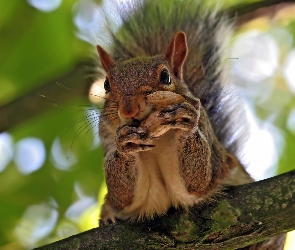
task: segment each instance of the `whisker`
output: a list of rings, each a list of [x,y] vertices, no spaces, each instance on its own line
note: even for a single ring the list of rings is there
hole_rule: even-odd
[[[74,142],[79,135],[87,128],[90,123],[91,122],[88,122],[85,124],[86,126],[81,125],[78,129],[73,138],[71,144],[71,150],[72,150],[74,143]]]
[[[92,125],[85,133],[83,137],[83,141],[85,141],[85,139],[87,136],[89,132],[90,131],[99,124],[97,123],[99,122],[95,123],[95,121],[99,121],[99,119],[95,119],[97,120],[92,121]],[[92,141],[93,143],[93,138]]]
[[[93,135],[91,143],[93,144],[93,143],[95,139],[96,138],[100,138],[99,134],[99,130],[95,133],[93,134],[95,135]],[[98,125],[98,124],[97,123],[97,125]]]
[[[96,94],[89,94],[92,96],[100,98],[106,100],[106,97],[105,96],[101,96]]]
[[[70,128],[74,127],[75,125],[85,121],[86,120],[90,119],[93,116],[99,116],[99,112],[95,110],[92,110],[94,111],[90,111],[93,113],[89,113],[85,115],[77,120],[72,122],[72,123],[67,126],[63,132],[63,133],[67,132]]]
[[[56,82],[55,84],[63,88],[64,89],[69,90],[76,93],[80,94],[82,93],[78,91],[72,88],[71,88],[59,83],[60,82]]]
[[[80,120],[75,123],[77,124],[83,121],[86,122],[78,128],[77,131],[74,136],[72,140],[71,147],[72,149],[74,142],[78,136],[82,134],[88,127],[90,127],[85,133],[83,138],[83,142],[84,141],[90,130],[94,128],[95,126],[99,124],[100,115],[99,114],[98,116],[99,112],[93,112],[86,114],[85,117],[78,119]]]
[[[47,103],[54,105],[52,106],[58,107],[58,104],[52,99],[47,96],[46,96],[42,94],[37,94],[38,96],[43,98],[48,101],[51,101]]]

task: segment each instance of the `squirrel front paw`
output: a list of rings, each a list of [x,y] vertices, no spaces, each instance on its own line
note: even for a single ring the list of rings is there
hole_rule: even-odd
[[[123,125],[118,128],[116,132],[116,138],[117,150],[124,153],[134,153],[140,151],[146,151],[151,150],[154,146],[151,138],[147,129],[142,127],[136,127],[128,125]]]
[[[141,126],[147,128],[150,132],[150,137],[155,138],[160,136],[165,133],[170,129],[180,129],[186,131],[191,131],[197,128],[200,112],[196,107],[187,102],[171,105],[153,113],[144,121],[142,122]]]
[[[185,130],[189,130],[192,129],[197,126],[198,121],[199,117],[199,111],[194,107],[190,104],[186,102],[178,104],[169,106],[163,109],[159,114],[159,116],[162,121],[162,125],[167,125],[171,127],[172,128],[177,128]]]

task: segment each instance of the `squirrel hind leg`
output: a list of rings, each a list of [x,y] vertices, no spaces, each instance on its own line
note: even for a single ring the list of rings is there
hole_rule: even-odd
[[[99,222],[99,226],[110,224],[116,223],[118,220],[115,215],[115,212],[109,203],[107,201],[102,205],[101,212]]]

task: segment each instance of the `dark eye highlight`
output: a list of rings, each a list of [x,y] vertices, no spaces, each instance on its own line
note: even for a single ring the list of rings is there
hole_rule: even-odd
[[[104,88],[106,92],[106,93],[110,92],[111,88],[110,89],[110,84],[108,79],[107,77],[104,83]]]
[[[171,78],[167,69],[163,69],[161,72],[160,77],[160,81],[162,84],[166,84],[167,85],[171,84]]]

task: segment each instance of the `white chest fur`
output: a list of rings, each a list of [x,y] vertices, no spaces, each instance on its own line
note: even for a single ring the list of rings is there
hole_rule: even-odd
[[[164,214],[172,206],[176,207],[181,206],[185,208],[192,205],[197,202],[197,198],[195,196],[188,193],[180,174],[179,170],[178,147],[177,149],[178,141],[177,131],[171,130],[161,136],[156,142],[156,146],[150,151],[136,153],[138,168],[138,176],[134,200],[130,206],[124,208],[121,215],[128,217],[135,214],[140,218],[143,217],[152,217],[156,214]]]

